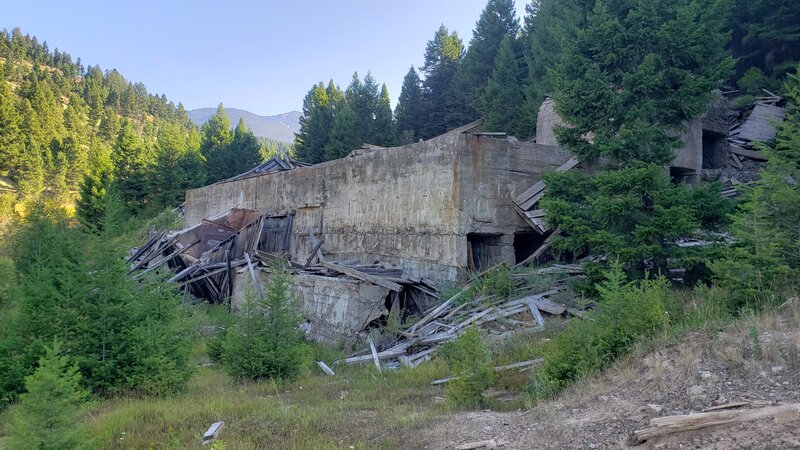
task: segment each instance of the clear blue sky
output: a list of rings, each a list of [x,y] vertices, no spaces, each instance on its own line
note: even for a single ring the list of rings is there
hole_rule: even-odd
[[[467,45],[486,0],[402,0],[380,1],[354,0],[325,1],[309,0],[215,2],[162,0],[158,1],[0,0],[0,28],[21,27],[24,33],[35,35],[52,49],[56,47],[82,59],[83,65],[98,64],[104,69],[117,68],[128,80],[144,83],[150,92],[165,93],[170,100],[183,102],[186,108],[214,107],[219,103],[265,115],[301,109],[303,97],[314,83],[331,79],[344,88],[355,70],[363,76],[369,70],[379,82],[386,82],[394,104],[398,97],[403,77],[412,63],[417,67],[422,65],[425,45],[441,23],[458,33]],[[520,19],[527,0],[515,0]]]

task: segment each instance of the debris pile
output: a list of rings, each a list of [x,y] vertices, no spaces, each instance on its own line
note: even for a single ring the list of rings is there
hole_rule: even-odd
[[[267,160],[250,170],[226,180],[227,181],[233,181],[264,174],[296,169],[297,168],[311,166],[312,164],[307,163],[293,159],[287,156],[282,157],[276,156]]]
[[[372,362],[378,368],[414,367],[430,359],[439,346],[457,337],[472,324],[489,331],[490,336],[500,339],[516,333],[543,329],[546,316],[584,317],[584,312],[553,301],[553,296],[567,288],[564,282],[555,284],[551,289],[543,292],[531,293],[536,288],[529,285],[530,277],[523,273],[513,275],[517,292],[529,292],[527,296],[515,299],[497,299],[497,295],[478,295],[475,299],[465,300],[472,285],[466,286],[443,303],[426,311],[424,317],[406,330],[400,332],[392,345],[380,350],[370,340],[370,349],[357,355],[335,362],[334,365]],[[584,272],[579,265],[554,265],[536,270],[537,275],[551,274],[580,275]]]

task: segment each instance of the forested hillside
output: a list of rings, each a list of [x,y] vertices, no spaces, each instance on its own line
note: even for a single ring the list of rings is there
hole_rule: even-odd
[[[91,210],[92,196],[104,195],[105,190],[113,184],[130,211],[154,210],[181,203],[185,190],[243,172],[261,160],[261,146],[252,133],[241,124],[233,132],[221,106],[206,126],[200,129],[191,122],[182,104],[170,101],[163,95],[149,93],[143,84],[131,82],[116,70],[102,70],[99,65],[85,67],[80,58],[73,60],[72,56],[16,29],[0,32],[0,175],[3,185],[0,195],[0,215],[7,218],[13,210],[22,213],[26,205],[42,198],[57,204],[70,205],[81,190],[85,195],[82,204]],[[88,217],[97,212],[83,211]]]

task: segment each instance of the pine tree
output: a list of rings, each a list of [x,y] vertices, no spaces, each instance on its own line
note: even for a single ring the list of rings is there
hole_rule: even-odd
[[[113,153],[114,179],[123,202],[130,211],[134,211],[144,206],[149,196],[148,185],[149,170],[155,162],[151,150],[147,148],[131,122],[126,120],[116,140]]]
[[[295,139],[295,150],[298,158],[309,163],[318,163],[325,160],[325,148],[329,141],[335,117],[335,105],[338,105],[343,97],[343,93],[331,80],[326,88],[322,82],[312,88],[303,100],[303,114],[300,120],[300,130]]]
[[[96,230],[101,230],[102,225],[102,221],[105,215],[106,196],[111,185],[111,175],[109,170],[100,170],[84,175],[84,179],[80,186],[80,193],[76,203],[76,217],[83,227],[91,231]]]
[[[222,361],[227,371],[234,377],[248,379],[261,379],[265,378],[290,379],[298,374],[306,357],[306,347],[302,332],[298,327],[299,319],[294,313],[296,300],[290,290],[291,276],[284,270],[276,266],[270,274],[264,298],[260,299],[249,293],[237,316],[235,326],[227,334],[223,349]]]
[[[20,130],[21,118],[16,108],[16,99],[8,83],[0,78],[0,175],[8,177],[19,158],[21,150],[22,135]]]
[[[414,142],[421,137],[424,126],[424,101],[422,87],[422,83],[415,68],[412,65],[408,72],[404,78],[398,103],[395,109],[396,125],[400,142],[402,144],[406,144]]]
[[[507,38],[515,38],[519,30],[519,22],[516,16],[515,7],[513,0],[489,0],[477,23],[463,61],[459,66],[447,93],[447,127],[451,129],[475,120],[478,116],[477,105],[479,101],[479,97],[487,84],[495,66],[495,60],[503,40]]]
[[[788,73],[795,68],[800,59],[800,11],[793,0],[734,0],[728,27],[733,31],[729,48],[736,61],[735,79],[739,81],[748,69],[756,69],[767,77],[766,83],[759,86],[777,90]]]
[[[54,341],[53,346],[47,347],[43,357],[39,359],[39,365],[33,374],[25,378],[25,393],[20,396],[20,402],[12,408],[10,424],[7,428],[8,440],[6,444],[9,448],[38,450],[49,449],[55,450],[88,448],[86,436],[80,424],[82,420],[81,404],[87,399],[88,394],[81,386],[81,376],[76,365],[68,357],[61,354],[62,346],[58,341]]]
[[[565,48],[555,74],[558,90],[555,97],[558,112],[571,127],[558,131],[559,142],[580,158],[607,157],[619,164],[634,164],[638,161],[659,164],[669,163],[674,157],[673,151],[680,145],[680,138],[669,133],[704,112],[711,98],[711,91],[728,75],[733,61],[723,50],[728,37],[723,30],[726,17],[725,3],[721,0],[705,0],[702,4],[685,0],[675,1],[659,0],[645,3],[630,1],[598,3],[589,17],[586,28],[579,30],[570,46]],[[583,137],[590,132],[594,134],[592,143]]]
[[[448,90],[458,67],[464,55],[463,43],[456,32],[449,33],[445,26],[441,25],[435,34],[433,39],[427,42],[425,54],[425,62],[421,71],[425,76],[423,83],[424,101],[424,126],[421,137],[427,139],[446,132],[448,123],[446,119],[447,99]]]
[[[516,42],[513,38],[507,37],[501,44],[497,56],[493,73],[478,100],[478,108],[484,120],[484,127],[489,130],[505,131],[520,138],[527,138],[533,135],[535,131],[535,123],[525,107],[526,103],[523,86],[527,74],[525,67],[521,67],[520,52],[514,50]]]
[[[220,103],[215,114],[203,125],[202,130],[203,136],[200,151],[207,162],[208,176],[206,182],[211,183],[225,178],[228,160],[226,154],[233,139],[233,135],[230,130],[231,124],[222,104]]]
[[[357,127],[357,118],[350,108],[346,100],[342,100],[336,109],[336,115],[333,126],[330,132],[330,137],[324,149],[324,160],[331,160],[340,158],[345,156],[351,151],[361,146],[359,137],[356,133]]]
[[[234,132],[234,137],[228,152],[229,161],[226,176],[228,178],[239,174],[251,169],[261,161],[260,152],[260,144],[252,132],[245,125],[241,118]]]
[[[619,258],[633,275],[642,276],[648,259],[664,274],[667,259],[681,256],[683,250],[675,248],[673,241],[694,231],[714,229],[723,224],[730,204],[719,197],[714,185],[698,187],[692,190],[671,183],[663,166],[670,162],[680,141],[672,132],[705,111],[713,88],[726,77],[733,61],[723,52],[726,39],[724,1],[659,0],[648,2],[622,0],[597,3],[582,26],[575,27],[566,18],[561,32],[574,31],[574,39],[560,42],[562,53],[554,71],[556,108],[570,127],[557,129],[558,141],[583,161],[603,156],[610,160],[612,169],[587,177],[575,171],[546,175],[548,190],[542,205],[548,212],[550,227],[560,227],[565,236],[554,242],[555,247],[578,254],[589,252]]]
[[[375,112],[371,134],[374,142],[378,145],[387,147],[397,145],[397,140],[395,124],[391,107],[391,102],[386,84],[384,83],[381,88],[376,112]]]

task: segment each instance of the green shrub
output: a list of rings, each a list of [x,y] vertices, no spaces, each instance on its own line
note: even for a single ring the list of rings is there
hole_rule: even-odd
[[[259,299],[251,292],[246,293],[245,300],[233,325],[228,331],[222,350],[222,360],[225,368],[234,377],[253,380],[267,378],[290,379],[297,376],[306,362],[309,349],[302,332],[298,327],[300,319],[295,313],[296,301],[289,289],[291,278],[282,266],[277,265],[272,269],[263,300]]]
[[[456,339],[444,346],[442,353],[453,375],[457,378],[446,385],[445,394],[452,405],[460,407],[479,407],[483,405],[485,400],[482,394],[493,382],[495,374],[491,362],[491,354],[490,350],[482,338],[478,328],[471,326]]]
[[[533,400],[553,395],[581,376],[594,372],[607,366],[639,340],[652,335],[666,325],[670,319],[665,307],[669,300],[668,282],[664,278],[646,279],[637,283],[627,282],[620,262],[613,263],[604,282],[596,287],[600,295],[599,311],[587,320],[573,320],[564,331],[545,344],[544,361],[529,384],[528,391]]]
[[[756,67],[751,67],[741,76],[737,82],[738,87],[747,94],[752,95],[759,95],[761,88],[766,87],[766,77],[760,69]]]
[[[504,299],[509,298],[513,293],[515,289],[515,281],[511,275],[511,271],[508,266],[503,265],[486,274],[483,283],[483,292],[487,295],[497,295],[499,298]]]
[[[82,426],[81,405],[89,394],[80,387],[81,376],[77,366],[66,356],[61,355],[61,346],[57,341],[50,347],[46,348],[45,354],[39,361],[38,367],[33,374],[25,377],[25,392],[20,397],[20,402],[11,408],[10,414],[11,419],[7,429],[8,438],[6,442],[7,448],[20,449],[51,449],[55,450],[89,448]]]

